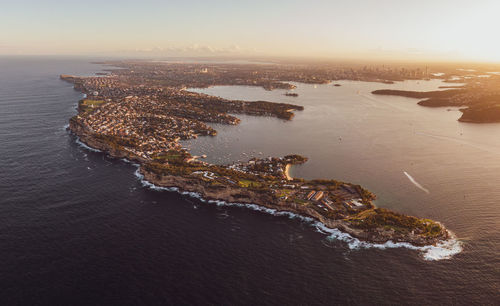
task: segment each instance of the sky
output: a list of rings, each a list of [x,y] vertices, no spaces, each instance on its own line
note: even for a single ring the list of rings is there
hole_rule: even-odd
[[[140,1],[114,0],[45,1],[41,0],[0,0],[0,55],[18,54],[23,55],[104,55],[157,57],[162,56],[227,56],[328,58],[337,59],[383,59],[491,61],[500,62],[500,39],[496,38],[500,26],[500,1],[488,0],[423,0],[417,1],[397,0],[317,0],[297,1],[267,0],[239,1],[214,0],[204,1],[190,0],[176,1],[144,0]]]

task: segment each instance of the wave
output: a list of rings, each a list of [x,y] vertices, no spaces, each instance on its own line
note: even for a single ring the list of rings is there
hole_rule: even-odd
[[[429,246],[415,246],[409,243],[403,242],[396,242],[388,241],[381,244],[362,241],[354,237],[349,234],[336,229],[329,228],[324,224],[312,218],[285,211],[280,211],[255,204],[234,203],[218,200],[206,200],[198,193],[194,192],[182,191],[176,187],[163,187],[157,186],[146,180],[139,170],[139,165],[135,164],[137,168],[135,175],[139,180],[143,186],[158,191],[166,191],[175,192],[195,198],[203,202],[210,203],[220,206],[228,206],[243,207],[277,216],[286,216],[292,219],[297,219],[305,222],[314,227],[317,231],[326,235],[328,240],[337,240],[345,242],[351,250],[374,248],[379,249],[406,248],[419,251],[424,260],[433,261],[449,259],[462,251],[462,243],[456,238],[454,234],[450,232],[451,239]]]
[[[91,147],[82,142],[81,141],[79,137],[77,135],[76,143],[82,147],[90,151],[95,152],[102,152],[102,151]]]
[[[403,242],[396,242],[388,241],[384,243],[373,243],[362,241],[352,236],[337,229],[332,229],[327,227],[322,223],[317,220],[315,225],[318,231],[328,235],[327,239],[332,240],[338,240],[346,242],[348,246],[351,250],[374,248],[378,249],[382,249],[405,248],[419,251],[425,261],[434,261],[446,259],[449,259],[463,250],[462,244],[453,233],[449,232],[451,238],[445,241],[440,242],[435,245],[425,246],[415,246],[409,243]]]
[[[297,219],[307,223],[316,229],[317,231],[326,235],[328,240],[336,240],[345,242],[351,250],[374,248],[379,249],[406,248],[419,251],[425,261],[435,261],[449,259],[463,250],[461,243],[452,232],[449,232],[451,238],[446,241],[440,242],[434,245],[418,247],[409,243],[388,241],[382,244],[373,243],[362,241],[348,234],[337,229],[333,229],[328,227],[324,224],[312,218],[285,211],[280,211],[255,204],[238,203],[234,203],[218,200],[205,200],[199,193],[186,191],[182,191],[177,187],[165,187],[157,186],[146,180],[139,170],[140,165],[124,158],[120,160],[135,166],[136,166],[135,176],[137,177],[143,186],[158,191],[166,191],[175,192],[195,198],[202,202],[214,204],[218,206],[228,206],[243,207],[277,216],[286,216],[292,219]],[[84,148],[94,152],[103,152],[90,147],[85,144],[77,137],[76,142]]]
[[[127,158],[124,158],[120,159],[120,160],[128,164],[130,164],[136,167],[137,167],[141,166],[137,163],[133,161],[127,159]]]

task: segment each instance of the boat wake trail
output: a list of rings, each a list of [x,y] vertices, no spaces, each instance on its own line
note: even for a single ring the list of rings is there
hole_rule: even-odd
[[[430,193],[428,189],[425,188],[420,184],[409,174],[405,171],[404,172],[404,173],[407,177],[415,186],[428,194]]]

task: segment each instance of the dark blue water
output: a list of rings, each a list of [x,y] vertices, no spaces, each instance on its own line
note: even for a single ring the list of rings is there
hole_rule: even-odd
[[[220,207],[170,192],[159,192],[144,187],[134,174],[136,167],[123,161],[111,159],[100,153],[88,151],[77,144],[75,138],[63,128],[75,113],[75,106],[81,95],[68,83],[59,80],[58,74],[92,75],[104,68],[90,63],[90,59],[0,58],[0,305],[55,304],[87,305],[170,304],[408,304],[499,304],[500,262],[497,251],[498,227],[491,228],[474,241],[464,242],[464,251],[448,260],[426,261],[417,251],[402,248],[392,249],[350,249],[345,242],[329,239],[306,222],[235,207]],[[452,228],[467,228],[467,224],[451,224]],[[497,188],[498,182],[490,182],[490,188]]]

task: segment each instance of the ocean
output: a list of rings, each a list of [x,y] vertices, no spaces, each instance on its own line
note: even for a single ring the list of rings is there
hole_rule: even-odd
[[[444,85],[437,81],[409,81],[391,85],[387,84],[346,81],[338,82],[343,86],[297,84],[298,98],[284,96],[284,91],[266,91],[260,88],[223,86],[195,90],[228,98],[296,103],[306,107],[291,120],[237,115],[243,120],[239,126],[212,125],[220,132],[214,137],[203,137],[182,143],[196,155],[206,154],[208,161],[223,164],[256,156],[277,156],[298,152],[310,158],[306,164],[292,168],[291,175],[306,178],[332,178],[359,184],[378,195],[376,205],[405,213],[440,221],[457,236],[456,244],[438,249],[421,250],[387,244],[382,246],[364,244],[308,220],[286,215],[277,216],[254,207],[231,206],[204,202],[194,197],[151,187],[137,176],[135,165],[85,148],[66,128],[69,118],[76,114],[76,105],[82,94],[60,79],[59,74],[92,75],[110,67],[94,64],[90,58],[0,57],[0,305],[55,304],[89,305],[186,304],[415,304],[500,304],[500,188],[500,124],[468,124],[455,121],[460,115],[457,109],[420,107],[413,98],[372,96],[371,90],[387,88],[415,90],[432,90]]]

